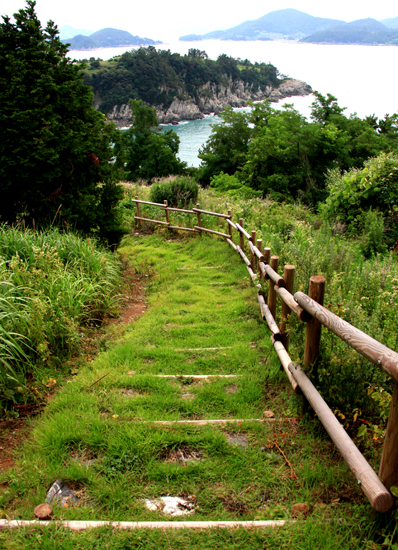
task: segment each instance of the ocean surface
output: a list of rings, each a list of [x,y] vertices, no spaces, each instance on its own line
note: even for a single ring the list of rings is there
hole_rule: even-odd
[[[210,58],[216,59],[222,53],[254,62],[272,62],[283,75],[306,81],[311,87],[324,95],[330,93],[336,97],[340,106],[347,108],[345,114],[357,113],[361,117],[374,114],[379,117],[398,112],[397,78],[395,68],[398,61],[398,46],[388,46],[332,45],[303,44],[289,41],[259,41],[247,42],[209,40],[197,42],[171,42],[167,44],[158,45],[158,49],[169,49],[173,52],[184,54],[191,48],[199,48],[207,52]],[[200,162],[197,156],[198,151],[211,133],[211,124],[217,123],[217,117],[210,116],[201,120],[186,122],[172,127],[181,138],[179,157],[190,165],[198,166]],[[71,51],[70,56],[75,59],[94,58],[108,59],[132,49],[128,48],[108,48],[92,51]],[[283,103],[292,103],[304,116],[309,116],[313,96],[286,99]],[[273,104],[274,107],[281,106],[281,104]]]

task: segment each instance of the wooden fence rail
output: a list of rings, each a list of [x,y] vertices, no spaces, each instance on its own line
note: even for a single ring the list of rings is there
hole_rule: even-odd
[[[294,293],[294,280],[295,266],[285,265],[283,278],[278,272],[279,256],[271,256],[271,249],[263,246],[262,239],[256,240],[256,231],[249,233],[244,229],[244,221],[241,217],[238,222],[233,223],[231,210],[227,215],[200,209],[199,203],[191,210],[171,208],[164,204],[153,203],[136,199],[137,215],[135,218],[139,224],[144,221],[165,225],[170,229],[194,231],[200,234],[207,233],[225,238],[228,243],[241,257],[257,290],[257,296],[262,317],[271,331],[271,341],[294,391],[304,394],[355,476],[373,507],[380,512],[385,512],[393,506],[394,500],[389,490],[391,486],[398,485],[398,353],[385,346],[323,307],[323,299],[325,287],[325,278],[318,276],[311,277],[309,295],[299,292]],[[322,325],[327,328],[350,346],[387,373],[395,380],[395,384],[379,473],[378,477],[351,439],[306,374],[298,365],[293,363],[288,353],[289,339],[287,329],[289,316],[293,311],[301,321],[307,323],[304,350],[304,365],[310,370],[316,380],[316,362],[319,352]],[[177,211],[197,215],[198,223],[194,228],[171,226],[168,211]],[[201,218],[202,214],[215,216],[226,220],[228,230],[228,234],[203,227]],[[159,207],[166,211],[166,222],[142,217],[140,211],[140,203]],[[282,318],[280,328],[275,319],[277,296],[282,300]],[[232,229],[238,233],[239,245],[234,243]],[[250,252],[250,260],[245,253],[245,242]],[[265,286],[268,281],[268,294]]]

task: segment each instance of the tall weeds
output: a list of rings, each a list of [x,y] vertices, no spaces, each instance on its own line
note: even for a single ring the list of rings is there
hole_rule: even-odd
[[[82,327],[100,323],[106,314],[115,304],[115,298],[120,278],[120,265],[111,253],[97,247],[95,242],[70,233],[61,234],[57,229],[41,232],[23,231],[3,226],[0,232],[0,402],[15,401],[18,394],[26,394],[29,385],[40,384],[44,372],[55,375],[61,364],[80,344]]]

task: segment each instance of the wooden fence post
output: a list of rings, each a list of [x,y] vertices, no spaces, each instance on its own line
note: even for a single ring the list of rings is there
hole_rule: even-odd
[[[288,322],[288,318],[291,312],[290,307],[282,299],[281,315],[282,319],[281,321],[280,330],[282,334],[283,339],[282,341],[287,352],[289,348],[289,335],[286,331],[287,326]],[[284,275],[283,277],[285,281],[285,289],[292,294],[294,289],[295,266],[291,265],[286,265],[284,268]]]
[[[244,250],[244,235],[239,230],[240,243],[240,247],[243,252]],[[244,220],[245,219],[241,218],[239,220],[239,224],[243,229],[244,225]]]
[[[228,231],[231,241],[232,239],[232,226],[228,223],[227,222],[228,227]],[[228,210],[228,215],[230,220],[232,220],[232,211],[230,210]]]
[[[304,354],[304,363],[308,369],[312,372],[315,377],[317,377],[317,370],[314,364],[318,356],[319,352],[321,333],[321,323],[313,316],[306,326],[306,330]],[[308,296],[321,305],[323,305],[325,286],[325,278],[322,276],[311,276],[310,281],[309,292]]]
[[[197,212],[197,223],[198,227],[201,227],[201,213],[199,212]],[[197,210],[198,209],[200,209],[200,205],[198,202],[196,205]],[[202,232],[200,230],[199,232],[200,236],[202,236]]]
[[[257,239],[257,244],[256,242],[257,248],[261,251],[259,252],[263,253],[263,244],[262,239]],[[259,279],[261,280],[261,279],[260,260],[258,260],[257,263],[257,271]]]
[[[379,477],[388,490],[390,490],[390,486],[398,486],[398,383],[395,381],[393,394],[391,403],[387,429],[385,437],[383,450],[379,473]]]
[[[140,207],[138,202],[136,203],[137,215],[139,217],[141,217],[140,211]],[[138,222],[138,227],[141,227],[141,220],[137,220]],[[138,200],[138,196],[135,196],[136,200]]]
[[[270,278],[269,283],[269,284],[268,306],[275,320],[276,310],[276,299],[277,295],[274,288],[275,284]],[[273,270],[277,273],[278,273],[279,263],[279,257],[277,256],[272,256],[271,258],[270,265]]]
[[[168,205],[168,201],[166,200],[164,200],[165,210],[167,224],[168,222],[170,225],[169,212],[167,207]]]
[[[251,267],[254,273],[255,271],[256,273],[256,258],[255,254],[254,254],[251,249],[251,258],[250,256]],[[251,232],[251,240],[253,245],[255,246],[256,240],[256,232],[257,231],[253,230]]]

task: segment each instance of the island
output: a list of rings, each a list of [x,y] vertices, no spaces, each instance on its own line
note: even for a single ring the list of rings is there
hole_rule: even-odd
[[[205,52],[198,49],[190,49],[186,56],[150,46],[126,53],[107,61],[94,61],[86,68],[84,82],[92,88],[95,97],[94,105],[119,127],[128,127],[131,123],[131,110],[129,104],[129,99],[141,99],[145,104],[156,108],[158,121],[163,124],[176,124],[184,120],[200,119],[211,113],[219,114],[226,106],[237,107],[245,106],[248,100],[257,101],[267,99],[274,102],[287,97],[309,95],[313,90],[307,83],[280,74],[277,68],[269,63],[252,63],[248,60],[235,59],[224,54],[219,56],[217,60],[210,60]]]

